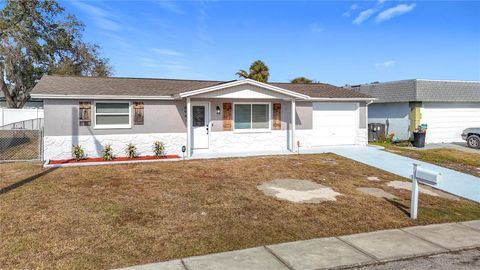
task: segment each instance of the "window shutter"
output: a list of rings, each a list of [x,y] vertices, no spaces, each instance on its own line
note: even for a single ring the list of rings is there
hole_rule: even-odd
[[[144,125],[144,103],[142,102],[134,102],[134,125]]]
[[[223,129],[226,131],[231,131],[232,129],[232,103],[223,103]]]
[[[79,125],[82,126],[90,126],[91,124],[91,102],[79,102]]]
[[[280,130],[281,128],[281,105],[280,103],[277,103],[273,104],[273,129],[276,130]]]

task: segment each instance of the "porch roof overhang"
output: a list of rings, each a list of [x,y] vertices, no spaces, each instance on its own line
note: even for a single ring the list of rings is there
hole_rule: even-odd
[[[272,91],[273,92],[281,94],[290,97],[294,99],[302,99],[307,100],[311,98],[306,95],[302,94],[289,90],[264,83],[249,79],[243,79],[245,80],[234,81],[222,84],[204,88],[190,91],[181,93],[174,95],[175,98],[180,98],[192,97],[203,94],[220,90],[225,89],[232,87],[244,85],[251,85]]]

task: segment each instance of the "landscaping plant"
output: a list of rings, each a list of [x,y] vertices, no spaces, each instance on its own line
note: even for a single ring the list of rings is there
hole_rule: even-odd
[[[153,153],[154,151],[155,156],[164,156],[165,154],[165,147],[163,143],[159,141],[155,141],[154,146]]]
[[[104,147],[102,155],[103,160],[107,160],[108,161],[113,159],[113,151],[111,147],[112,146],[108,144],[107,143]]]
[[[128,158],[133,158],[137,157],[137,154],[135,145],[132,143],[130,143],[127,145],[126,152]]]
[[[73,144],[72,150],[73,158],[77,161],[81,160],[85,158],[85,154],[83,149],[82,149],[81,145],[77,144],[75,144],[74,146]]]

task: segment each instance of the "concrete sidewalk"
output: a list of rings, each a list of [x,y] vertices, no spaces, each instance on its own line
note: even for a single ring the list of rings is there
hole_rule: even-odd
[[[437,254],[471,248],[480,247],[480,220],[474,221],[420,226],[335,237],[314,239],[252,248],[235,251],[199,256],[170,261],[123,268],[125,270],[210,270],[217,269],[234,270],[259,269],[263,270],[284,269],[297,270],[343,268],[375,264],[381,262],[392,261],[415,257]]]

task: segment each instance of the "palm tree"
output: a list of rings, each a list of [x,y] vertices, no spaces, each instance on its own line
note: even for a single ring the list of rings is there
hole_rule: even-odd
[[[264,62],[260,60],[257,60],[251,64],[250,67],[249,72],[248,72],[244,70],[240,70],[235,74],[237,75],[241,78],[251,79],[262,82],[266,82],[268,81],[269,73],[269,69]]]
[[[314,83],[314,81],[305,77],[298,77],[293,79],[289,82],[296,84],[309,84]]]

